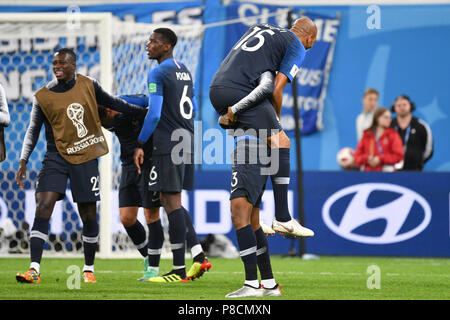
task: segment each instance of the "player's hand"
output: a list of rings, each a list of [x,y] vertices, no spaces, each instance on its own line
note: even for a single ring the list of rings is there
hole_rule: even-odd
[[[134,156],[134,161],[137,168],[139,174],[141,174],[141,170],[140,166],[143,164],[144,156],[144,152],[142,148],[139,147],[135,149]]]
[[[21,180],[26,178],[26,161],[22,159],[23,160],[20,160],[19,168],[17,172],[16,181],[20,188],[24,188],[24,182]]]
[[[231,128],[236,124],[237,120],[237,116],[232,112],[232,108],[228,106],[228,110],[227,114],[223,115],[219,118],[219,124],[222,128],[227,129]]]

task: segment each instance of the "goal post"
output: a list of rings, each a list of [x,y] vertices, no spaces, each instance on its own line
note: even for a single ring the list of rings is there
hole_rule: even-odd
[[[46,150],[42,132],[38,143],[27,167],[29,171],[25,190],[19,189],[15,184],[14,179],[19,160],[21,145],[29,120],[29,115],[33,93],[52,79],[51,60],[55,51],[63,47],[73,48],[77,56],[77,72],[91,76],[98,79],[103,89],[111,94],[123,94],[146,93],[146,83],[147,73],[156,63],[149,61],[145,51],[145,44],[153,29],[164,26],[171,28],[177,33],[179,40],[174,52],[174,57],[187,65],[195,77],[203,36],[203,26],[156,25],[121,21],[110,13],[78,13],[74,15],[69,13],[0,13],[0,81],[5,88],[12,119],[12,125],[4,131],[8,156],[0,166],[0,195],[0,223],[6,219],[10,219],[18,231],[9,238],[15,241],[16,248],[11,248],[11,243],[0,242],[0,256],[11,256],[11,252],[24,254],[28,252],[26,237],[34,217],[34,197],[33,188]],[[137,256],[137,251],[117,225],[118,220],[117,193],[121,168],[119,159],[120,149],[117,138],[104,129],[110,152],[101,158],[99,163],[101,200],[99,204],[99,257],[106,258],[114,257]],[[69,190],[65,199],[56,206],[50,224],[50,241],[46,245],[45,255],[70,256],[78,256],[82,254],[81,235],[81,224]]]

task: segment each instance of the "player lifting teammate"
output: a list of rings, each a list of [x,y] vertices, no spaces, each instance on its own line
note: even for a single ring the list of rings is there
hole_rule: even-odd
[[[221,115],[219,122],[223,128],[242,129],[243,135],[236,136],[236,146],[232,171],[231,207],[233,224],[236,230],[240,253],[245,269],[245,283],[242,288],[227,295],[227,297],[243,297],[271,295],[282,295],[273,277],[266,238],[259,224],[259,208],[267,177],[260,173],[264,166],[260,159],[255,163],[249,163],[248,154],[259,153],[263,148],[269,146],[271,154],[280,155],[271,161],[277,163],[278,171],[270,176],[274,190],[276,219],[271,226],[276,231],[292,235],[308,237],[314,235],[312,231],[302,226],[290,216],[287,204],[287,195],[290,171],[290,142],[279,123],[281,110],[283,89],[295,76],[304,59],[306,50],[312,47],[315,41],[317,30],[315,24],[307,17],[295,21],[293,27],[289,30],[266,24],[262,24],[251,27],[236,44],[222,63],[214,78],[210,88],[210,99],[216,111]],[[238,162],[239,153],[246,155],[244,164]],[[257,272],[258,267],[261,274],[261,288],[258,281]],[[252,131],[256,134],[245,134]]]
[[[48,239],[49,220],[56,202],[64,198],[68,179],[70,179],[73,199],[77,204],[83,227],[82,234],[85,262],[83,273],[83,282],[96,282],[94,275],[94,262],[99,230],[96,215],[96,203],[99,199],[99,178],[97,158],[109,152],[102,130],[98,114],[98,104],[114,106],[116,110],[125,113],[142,114],[144,110],[106,93],[94,79],[75,73],[76,65],[76,56],[72,50],[64,48],[54,54],[52,63],[55,80],[49,82],[35,93],[29,124],[24,140],[17,177],[17,184],[23,188],[27,162],[37,142],[42,125],[44,124],[47,143],[47,149],[36,185],[36,212],[30,236],[31,265],[29,271],[15,275],[18,282],[40,283],[40,265],[44,244]]]
[[[181,204],[181,189],[189,190],[193,188],[194,169],[193,158],[193,118],[195,114],[195,101],[193,101],[193,84],[191,74],[187,68],[173,57],[173,50],[177,41],[177,37],[173,31],[167,28],[157,28],[150,36],[147,46],[148,59],[156,59],[159,65],[150,71],[148,78],[149,102],[149,109],[137,141],[140,147],[136,148],[134,159],[139,173],[144,162],[145,153],[143,146],[148,140],[152,138],[152,154],[148,166],[150,170],[148,188],[152,191],[160,192],[160,198],[163,206],[168,215],[169,227],[169,235],[173,257],[173,270],[160,277],[150,278],[150,282],[178,282],[197,277],[210,268],[211,264],[206,258],[199,244],[192,252],[194,263],[187,275],[185,269],[185,243],[187,235],[197,238],[188,241],[199,243],[196,233],[186,234],[186,227],[192,224],[188,212]],[[179,133],[186,147],[179,152],[175,152],[177,141],[172,141],[172,135]],[[177,162],[175,158],[179,158],[180,162]]]

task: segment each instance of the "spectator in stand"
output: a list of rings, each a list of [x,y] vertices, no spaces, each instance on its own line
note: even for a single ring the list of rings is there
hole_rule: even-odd
[[[362,100],[363,105],[363,109],[356,119],[356,128],[358,143],[363,136],[363,132],[371,126],[374,113],[375,110],[378,105],[379,94],[377,90],[372,88],[369,88],[365,90]]]
[[[423,170],[424,164],[430,159],[433,154],[433,140],[431,130],[426,122],[413,116],[412,113],[415,109],[415,105],[407,95],[400,95],[395,100],[391,108],[391,111],[396,113],[397,117],[393,119],[391,126],[393,128],[399,133],[403,143],[405,156],[402,170],[420,171]]]
[[[400,136],[394,129],[390,128],[391,122],[391,112],[386,108],[380,107],[375,110],[372,124],[368,129],[364,131],[362,139],[361,139],[355,152],[355,164],[363,171],[384,171],[388,172],[395,171],[394,165],[403,160],[404,155],[402,142]]]

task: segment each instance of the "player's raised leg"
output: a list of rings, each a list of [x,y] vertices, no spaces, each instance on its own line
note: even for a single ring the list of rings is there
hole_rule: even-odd
[[[143,225],[137,219],[138,207],[123,207],[119,209],[121,223],[122,223],[128,235],[132,241],[136,248],[142,256],[143,258],[147,258],[147,245],[148,243],[147,239],[146,232]]]
[[[298,237],[310,237],[314,235],[313,231],[300,225],[297,220],[293,219],[289,213],[288,202],[288,187],[290,180],[290,141],[284,131],[281,131],[268,138],[268,142],[272,150],[276,149],[279,156],[277,159],[272,159],[272,161],[278,161],[278,169],[276,173],[271,176],[273,188],[275,204],[275,219],[272,225],[272,229],[276,232]]]
[[[137,219],[138,207],[120,207],[119,210],[121,223],[122,223],[128,235],[132,241],[136,248],[144,259],[144,277],[137,280],[143,280],[143,278],[146,278],[146,273],[148,265],[148,241],[147,237],[146,232],[143,225]]]

